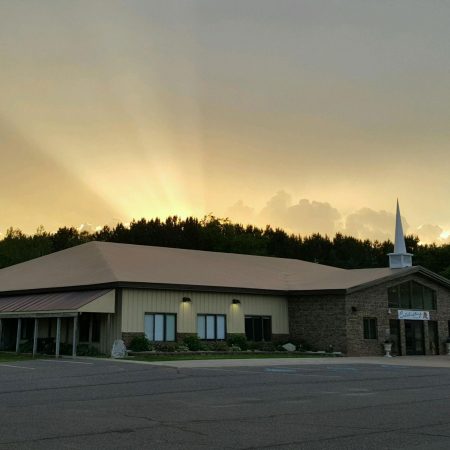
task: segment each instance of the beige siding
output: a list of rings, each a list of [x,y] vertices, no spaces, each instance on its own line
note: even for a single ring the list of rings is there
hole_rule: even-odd
[[[110,292],[98,298],[79,308],[80,313],[81,312],[106,313],[115,313],[115,290],[111,290]]]
[[[277,334],[285,334],[289,333],[287,299],[282,296],[244,295],[221,293],[193,292],[169,291],[141,289],[123,289],[122,316],[122,332],[144,332],[144,317],[145,313],[161,312],[177,314],[177,333],[196,333],[196,320],[197,314],[209,313],[214,314],[227,314],[227,333],[245,333],[244,315],[266,315],[272,317],[272,333]],[[192,303],[182,303],[182,297],[191,297]],[[239,299],[242,304],[236,305],[231,305],[234,298]]]

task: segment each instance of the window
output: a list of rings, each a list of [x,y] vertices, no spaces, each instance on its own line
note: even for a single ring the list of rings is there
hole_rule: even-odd
[[[82,314],[79,318],[78,326],[79,328],[79,341],[81,342],[100,343],[100,334],[101,320],[99,314]]]
[[[377,339],[377,319],[375,318],[364,318],[363,320],[364,334],[364,339]]]
[[[176,314],[167,314],[145,314],[144,324],[145,334],[147,338],[151,341],[176,341]]]
[[[252,341],[270,341],[272,332],[271,331],[271,316],[245,316],[245,331],[247,340]]]
[[[419,310],[436,310],[436,292],[433,290],[421,284],[414,281],[411,281],[388,288],[388,303],[390,308],[397,308]]]
[[[199,338],[205,340],[224,340],[226,335],[226,319],[225,315],[208,315],[202,314],[197,316],[197,333]]]

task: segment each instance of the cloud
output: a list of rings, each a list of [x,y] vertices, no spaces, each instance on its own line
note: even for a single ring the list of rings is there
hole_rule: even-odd
[[[316,233],[332,235],[338,230],[338,222],[341,218],[339,211],[326,202],[311,201],[307,199],[300,199],[297,203],[293,203],[292,196],[284,191],[279,191],[267,201],[266,205],[258,212],[253,208],[244,204],[241,199],[227,210],[227,214],[230,219],[248,223],[252,222],[260,226],[264,226],[269,225],[282,228],[289,232],[298,233],[305,235]]]
[[[290,194],[281,190],[269,199],[262,209],[258,210],[245,204],[241,199],[227,209],[227,216],[233,221],[238,221],[242,223],[250,223],[263,227],[267,225],[283,228],[285,231],[303,235],[309,235],[315,233],[332,236],[339,232],[361,239],[366,239],[382,241],[389,240],[394,241],[395,225],[395,209],[391,212],[383,210],[378,211],[367,207],[361,208],[345,216],[328,202],[321,202],[313,200],[301,199],[295,204]],[[450,231],[446,233],[440,225],[425,224],[416,228],[409,225],[406,218],[402,216],[402,221],[404,233],[418,235],[421,242],[425,244],[432,243],[442,244],[450,243]]]
[[[276,195],[271,198],[260,212],[258,216],[258,222],[281,227],[291,232],[307,235],[314,233],[318,233],[332,235],[337,231],[337,222],[341,217],[340,212],[328,203],[324,202],[311,201],[307,199],[300,199],[297,204],[293,204],[291,195],[283,191],[279,191]]]
[[[338,210],[326,202],[310,201],[306,199],[301,199],[298,203],[292,206],[287,209],[286,220],[288,228],[295,230],[297,229],[301,234],[308,234],[317,233],[332,235],[337,231],[337,222],[341,219],[341,215]]]
[[[395,222],[395,214],[384,210],[378,211],[368,208],[362,208],[350,214],[346,217],[345,226],[343,232],[358,238],[383,241],[388,239],[393,240],[394,238]],[[409,225],[404,217],[402,216],[403,231],[408,234]]]
[[[446,244],[450,243],[450,233],[444,232],[443,228],[437,225],[429,224],[423,224],[418,227],[416,233],[419,237],[421,243],[426,244],[434,243],[441,244]]]
[[[242,200],[238,200],[237,202],[226,210],[226,215],[235,221],[243,223],[253,223],[255,218],[255,211],[252,207],[245,205]]]

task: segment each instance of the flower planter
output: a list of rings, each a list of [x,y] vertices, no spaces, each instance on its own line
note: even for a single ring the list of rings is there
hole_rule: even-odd
[[[392,357],[392,355],[390,353],[392,349],[392,343],[384,343],[384,347],[385,355],[383,356],[388,357]]]

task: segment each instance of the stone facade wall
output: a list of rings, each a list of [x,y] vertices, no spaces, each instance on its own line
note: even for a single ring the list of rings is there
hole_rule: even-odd
[[[389,328],[389,320],[398,318],[398,308],[388,308],[388,288],[408,281],[413,280],[436,291],[437,295],[437,311],[430,311],[430,320],[437,321],[439,338],[439,354],[445,354],[445,341],[449,333],[448,324],[450,317],[450,290],[424,276],[416,274],[391,281],[350,294],[346,296],[345,308],[347,321],[347,355],[384,355],[383,346],[386,332]],[[364,339],[363,328],[363,317],[373,317],[377,318],[378,339],[374,340]],[[424,320],[425,354],[430,354],[428,335],[428,323]],[[400,321],[401,346],[404,355],[405,351],[405,332],[404,321]]]
[[[129,348],[129,346],[133,338],[136,337],[145,336],[145,334],[140,332],[122,332],[122,339],[124,342],[126,347]]]
[[[293,341],[303,341],[307,343],[317,350],[327,350],[331,345],[335,351],[347,352],[346,334],[345,299],[345,295],[314,295],[300,296],[289,298],[288,305],[290,337]]]

